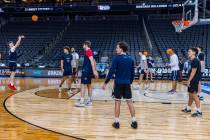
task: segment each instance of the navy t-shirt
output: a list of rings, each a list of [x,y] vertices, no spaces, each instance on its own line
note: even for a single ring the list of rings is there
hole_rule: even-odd
[[[154,60],[149,58],[147,60],[148,68],[153,68]]]
[[[64,54],[62,59],[63,61],[63,67],[65,71],[71,71],[72,69],[71,65],[72,55],[70,54]]]
[[[9,61],[12,62],[16,62],[17,60],[17,56],[16,49],[15,48],[11,48],[9,51]]]
[[[82,72],[86,74],[93,74],[91,63],[89,58],[92,56],[93,58],[93,54],[92,50],[89,49],[85,51],[84,60],[82,68]]]
[[[120,55],[117,55],[112,61],[112,63],[108,74],[106,78],[105,83],[108,83],[114,74],[115,74],[115,83],[118,84],[132,84],[132,83],[134,79],[134,63],[133,59],[129,56],[124,54]]]

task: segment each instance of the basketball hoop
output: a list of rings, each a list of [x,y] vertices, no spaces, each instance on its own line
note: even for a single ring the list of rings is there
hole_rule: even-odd
[[[176,32],[180,32],[178,33],[182,32],[182,30],[184,26],[184,22],[181,20],[175,20],[177,21],[172,21],[172,23],[175,28]]]
[[[176,32],[180,32],[178,33],[182,32],[182,30],[189,26],[190,26],[191,21],[189,20],[175,20],[177,21],[172,21],[172,23],[175,28]]]

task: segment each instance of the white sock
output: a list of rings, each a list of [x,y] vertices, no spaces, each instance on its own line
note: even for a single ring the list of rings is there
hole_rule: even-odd
[[[92,96],[89,96],[88,99],[90,101],[92,101]]]
[[[187,105],[186,109],[187,107],[187,110],[191,110],[191,107]]]
[[[80,103],[84,103],[84,98],[82,96],[80,99]]]
[[[201,109],[199,108],[195,109],[199,112],[201,112]]]
[[[15,84],[12,82],[10,82],[11,86],[13,86]]]
[[[136,121],[136,117],[132,117],[132,122],[135,122]]]
[[[119,118],[115,118],[115,122],[119,122]]]

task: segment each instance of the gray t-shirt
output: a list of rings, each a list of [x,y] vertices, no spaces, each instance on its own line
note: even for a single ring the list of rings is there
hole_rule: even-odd
[[[147,65],[147,59],[145,55],[142,55],[141,58],[140,64],[141,70],[147,69],[148,68]],[[146,63],[146,68],[145,65],[145,61]]]
[[[72,52],[72,61],[71,62],[72,68],[76,68],[77,64],[76,63],[78,59],[79,61],[79,57],[78,53],[74,52],[73,54]]]
[[[204,62],[202,66],[201,64],[201,72],[205,72],[205,54],[202,52],[198,54],[198,58],[199,60]]]

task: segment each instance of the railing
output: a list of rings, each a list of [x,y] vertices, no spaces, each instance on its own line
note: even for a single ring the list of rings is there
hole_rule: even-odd
[[[153,48],[151,41],[146,27],[144,18],[142,18],[142,20],[144,31],[146,38],[147,45],[149,46],[151,52]]]

